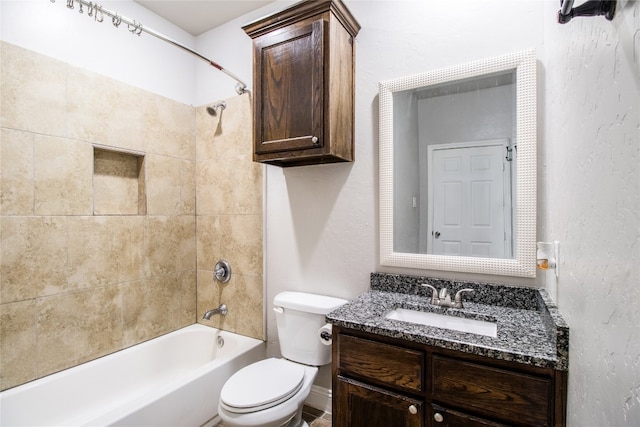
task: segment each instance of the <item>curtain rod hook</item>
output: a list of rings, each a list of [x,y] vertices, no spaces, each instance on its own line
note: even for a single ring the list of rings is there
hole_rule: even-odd
[[[112,24],[117,28],[118,28],[122,21],[122,17],[118,14],[115,14],[112,18]]]

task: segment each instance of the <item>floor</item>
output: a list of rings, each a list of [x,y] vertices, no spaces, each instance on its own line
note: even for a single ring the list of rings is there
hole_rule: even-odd
[[[324,413],[320,410],[307,406],[303,406],[303,419],[308,423],[310,427],[332,427],[332,421],[331,414]]]
[[[320,410],[307,406],[303,406],[303,418],[309,425],[309,427],[332,427],[331,414],[325,413]],[[223,427],[223,423],[221,423],[214,427]]]

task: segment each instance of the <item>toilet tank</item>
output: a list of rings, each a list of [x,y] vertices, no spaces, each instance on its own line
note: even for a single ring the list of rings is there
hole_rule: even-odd
[[[325,315],[348,302],[343,299],[332,297],[306,293],[286,291],[275,296],[274,300],[280,348],[283,357],[292,361],[313,366],[321,366],[331,362],[331,346],[322,344],[318,330],[326,324]]]

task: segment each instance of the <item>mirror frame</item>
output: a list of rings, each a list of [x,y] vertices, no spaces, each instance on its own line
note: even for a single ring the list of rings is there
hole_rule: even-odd
[[[531,49],[435,70],[385,81],[379,82],[379,110],[380,116],[379,145],[380,225],[380,265],[410,268],[525,277],[536,277],[536,240],[537,132],[537,109],[536,56],[535,50]],[[517,144],[516,233],[515,255],[514,259],[452,256],[394,252],[393,243],[393,133],[393,93],[506,71],[516,69],[516,134],[514,138]]]

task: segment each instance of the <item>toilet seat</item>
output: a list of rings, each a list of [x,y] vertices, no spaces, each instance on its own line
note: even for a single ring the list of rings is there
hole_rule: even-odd
[[[227,410],[234,413],[250,413],[273,407],[289,399],[299,391],[303,384],[305,370],[303,366],[283,359],[270,358],[252,364],[238,371],[226,382],[221,391],[220,404]]]

